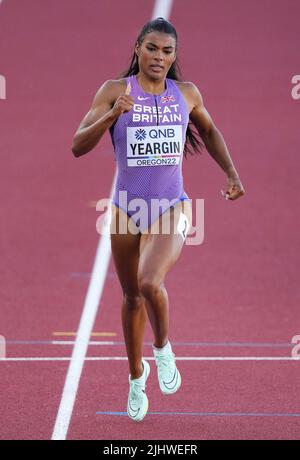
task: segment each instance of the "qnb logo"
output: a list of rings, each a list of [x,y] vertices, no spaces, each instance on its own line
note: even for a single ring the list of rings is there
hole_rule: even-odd
[[[294,75],[292,78],[291,82],[294,86],[295,85],[292,89],[291,94],[293,99],[296,100],[300,99],[300,75]]]
[[[145,140],[146,136],[146,131],[143,129],[137,129],[139,130],[135,131],[135,136],[137,140]]]
[[[2,75],[0,75],[0,99],[1,99],[5,100],[6,98],[6,80],[4,76]]]
[[[154,139],[169,138],[174,138],[175,136],[175,130],[172,128],[166,128],[164,129],[151,129],[149,132],[149,134],[150,138]]]
[[[297,344],[293,347],[292,352],[292,357],[296,359],[300,359],[300,335],[295,335],[292,339],[291,341],[293,344]]]
[[[6,341],[4,336],[0,335],[0,359],[5,359],[6,357]]]

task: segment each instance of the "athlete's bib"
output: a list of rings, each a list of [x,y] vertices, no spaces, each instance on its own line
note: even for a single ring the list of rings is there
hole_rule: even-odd
[[[166,125],[164,126],[146,126],[141,128],[135,127],[127,127],[127,166],[131,167],[142,166],[179,165],[183,149],[182,136],[182,125]]]

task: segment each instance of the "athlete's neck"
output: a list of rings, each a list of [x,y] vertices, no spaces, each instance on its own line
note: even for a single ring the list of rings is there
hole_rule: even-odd
[[[165,78],[158,80],[152,80],[147,77],[139,72],[136,76],[137,80],[139,84],[145,92],[158,95],[164,92],[166,88]]]

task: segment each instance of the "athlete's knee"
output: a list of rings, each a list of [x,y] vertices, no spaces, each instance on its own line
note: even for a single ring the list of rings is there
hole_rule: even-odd
[[[157,278],[157,277],[149,275],[144,275],[139,278],[139,288],[143,296],[147,298],[154,298],[156,295],[160,293],[162,284],[162,281]]]
[[[126,309],[131,310],[137,310],[144,307],[144,299],[142,295],[143,294],[132,295],[125,293],[124,296],[124,304]]]

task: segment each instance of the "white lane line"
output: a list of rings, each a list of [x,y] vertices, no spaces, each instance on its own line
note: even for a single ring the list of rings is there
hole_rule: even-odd
[[[167,20],[169,19],[171,12],[173,1],[174,0],[156,0],[155,3],[152,19],[156,19],[158,17],[162,17]]]
[[[274,348],[291,348],[293,344],[285,343],[253,343],[234,342],[230,343],[214,342],[172,342],[173,345],[177,347],[181,346],[208,348],[214,347],[215,348]],[[36,346],[41,345],[74,345],[76,341],[72,340],[7,340],[6,342],[9,346],[24,345],[32,345]],[[126,345],[124,341],[106,341],[94,340],[89,342],[89,346],[90,345],[122,346]],[[147,342],[147,341],[143,343],[146,346],[152,346],[152,342]],[[1,343],[1,335],[0,337],[0,345]]]
[[[198,357],[176,357],[176,361],[300,361],[300,357],[246,357],[242,356],[228,357],[229,356],[219,357],[210,356],[208,357],[204,356]],[[0,358],[0,362],[12,361],[16,362],[21,361],[69,361],[73,359],[73,357],[12,357],[10,358]],[[126,357],[102,357],[85,357],[83,361],[126,361],[129,359]],[[145,357],[146,361],[147,360],[153,361],[155,357]],[[72,386],[69,390],[73,390]]]
[[[89,287],[75,343],[66,379],[62,397],[52,436],[52,440],[65,440],[67,435],[75,401],[81,374],[87,351],[89,340],[93,327],[107,271],[110,255],[110,242],[108,232],[105,232],[102,236],[97,250],[95,263],[93,268]],[[152,17],[163,16],[166,20],[169,17],[172,5],[172,0],[156,0]],[[111,199],[116,179],[117,171],[115,171],[115,175],[110,197]]]
[[[100,345],[105,346],[112,346],[116,344],[113,342],[106,342],[94,341],[90,341],[88,345],[96,346]],[[73,341],[53,341],[52,340],[51,345],[73,345],[76,343]],[[122,344],[121,344],[119,345],[124,345]]]
[[[52,440],[65,440],[67,435],[82,371],[86,356],[91,334],[93,330],[95,319],[97,314],[109,263],[111,250],[110,235],[109,236],[110,214],[108,214],[109,218],[103,228],[103,233],[99,241],[90,281],[80,322],[76,337],[70,364],[68,370],[61,400],[52,436]],[[116,173],[113,181],[110,198],[112,198],[116,177]]]

